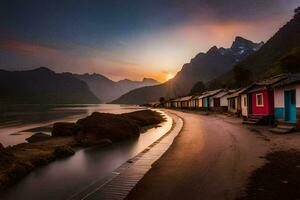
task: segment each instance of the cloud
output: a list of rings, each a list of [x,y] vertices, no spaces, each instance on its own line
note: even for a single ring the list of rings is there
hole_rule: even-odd
[[[146,66],[133,62],[116,58],[114,53],[101,50],[102,49],[82,48],[89,51],[86,55],[83,51],[81,55],[77,48],[75,53],[71,51],[67,51],[39,44],[35,44],[25,41],[13,39],[2,39],[0,42],[0,48],[2,52],[13,53],[16,67],[24,66],[25,61],[26,59],[26,63],[32,63],[31,68],[42,66],[49,67],[58,72],[63,72],[68,71],[76,73],[100,73],[107,76],[112,79],[117,80],[128,78],[135,80],[140,80],[144,77],[150,77],[155,78],[161,81],[164,81],[164,75],[158,72],[153,71]],[[0,67],[8,64],[3,62],[0,58]]]

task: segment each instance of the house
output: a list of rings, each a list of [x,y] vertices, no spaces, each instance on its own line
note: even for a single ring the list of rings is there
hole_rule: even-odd
[[[202,100],[201,96],[203,95],[198,95],[194,97],[193,98],[193,102],[195,110],[196,109],[201,109],[202,107]]]
[[[232,90],[230,90],[227,96],[228,108],[228,112],[239,116],[242,115],[242,116],[247,115],[247,102],[248,102],[247,98],[247,94],[242,94],[250,87],[245,87],[247,88],[243,88]]]
[[[195,109],[198,109],[202,107],[202,99],[200,100],[201,95],[198,95],[193,98]]]
[[[192,96],[185,96],[187,97],[182,97],[180,100],[182,109],[183,108],[189,108],[190,103],[189,105],[191,98],[192,100]]]
[[[227,99],[228,93],[230,91],[224,90],[220,91],[220,92],[215,94],[210,97],[210,108],[215,111],[226,111],[228,107],[228,103]]]
[[[278,121],[282,122],[286,122],[290,124],[293,124],[300,128],[300,74],[293,74],[289,75],[288,75],[287,79],[285,79],[279,82],[273,86],[274,90],[274,95],[275,115],[275,119]]]
[[[164,102],[163,103],[163,107],[167,108],[171,108],[172,106],[172,100],[168,100]]]
[[[285,75],[278,75],[262,81],[254,83],[250,88],[245,91],[245,94],[247,94],[247,111],[248,119],[243,123],[250,124],[254,124],[265,123],[269,124],[273,123],[274,119],[274,90],[272,86],[287,78],[287,76]]]
[[[213,107],[215,103],[217,107],[218,106],[220,105],[220,99],[218,98],[217,97],[214,103],[214,99],[212,97],[222,92],[224,90],[222,89],[217,89],[219,90],[208,91],[204,93],[199,97],[198,98],[198,107],[204,110],[208,110]]]
[[[189,101],[189,108],[193,109],[197,108],[197,106],[196,102],[197,102],[195,98],[197,97],[193,96]]]
[[[176,99],[175,99],[171,101],[171,107],[174,108],[180,108],[181,107],[180,98]]]

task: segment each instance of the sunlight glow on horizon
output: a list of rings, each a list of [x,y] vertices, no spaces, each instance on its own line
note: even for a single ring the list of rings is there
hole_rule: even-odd
[[[167,81],[175,77],[175,75],[170,73],[169,73],[167,74],[166,75],[166,79]]]

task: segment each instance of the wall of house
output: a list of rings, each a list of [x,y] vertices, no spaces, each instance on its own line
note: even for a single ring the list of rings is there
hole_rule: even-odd
[[[191,108],[195,108],[195,103],[194,99],[192,100],[190,100],[189,103],[189,107]]]
[[[203,107],[207,108],[208,106],[208,98],[204,98],[201,100],[203,100],[202,104],[203,102],[202,107]]]
[[[274,114],[274,95],[273,91],[263,90],[264,91],[253,92],[252,95],[252,113],[255,115],[270,115]],[[257,100],[256,98],[257,94],[262,94],[263,96],[263,106],[257,106]]]
[[[210,108],[214,107],[214,102],[212,97],[208,98],[209,100],[209,107],[212,107]]]
[[[228,99],[228,111],[232,113],[237,113],[237,98],[230,98],[232,99]],[[235,107],[233,108],[232,106],[231,108],[230,101],[233,100],[234,100],[234,103]]]
[[[228,95],[224,96],[221,98],[220,99],[220,105],[223,107],[228,107],[228,103],[227,96]]]
[[[243,94],[242,96],[241,94],[241,108],[242,116],[243,116],[247,117],[248,115],[248,101],[247,94]]]
[[[274,91],[274,96],[275,114],[275,119],[281,120],[279,119],[285,119],[285,99],[284,92],[288,90],[292,90],[295,89],[296,91],[296,100],[297,114],[297,118],[300,119],[300,84],[295,84],[287,86],[286,86],[279,88],[275,88]],[[298,111],[299,109],[299,113]]]
[[[198,107],[201,108],[203,107],[203,102],[202,104],[203,100],[202,99],[198,99]]]

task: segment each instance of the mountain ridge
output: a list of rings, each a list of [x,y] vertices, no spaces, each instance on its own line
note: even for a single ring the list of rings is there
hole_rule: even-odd
[[[117,99],[112,103],[137,104],[141,104],[149,102],[157,101],[161,97],[170,98],[186,94],[190,91],[194,84],[200,80],[206,82],[217,77],[223,73],[231,69],[238,62],[254,52],[261,47],[262,43],[255,43],[238,36],[236,37],[231,46],[239,45],[244,48],[237,51],[235,49],[212,46],[206,53],[201,52],[196,55],[190,62],[183,65],[181,71],[178,72],[174,78],[170,80],[165,83],[152,87],[145,87],[133,90]],[[239,51],[244,50],[243,53]],[[247,43],[249,41],[252,43]]]
[[[67,72],[66,74],[77,78],[87,83],[91,90],[101,101],[106,102],[110,102],[124,94],[134,89],[146,86],[148,86],[160,84],[159,82],[153,79],[149,78],[143,78],[142,81],[133,81],[128,79],[124,79],[119,81],[114,81],[110,79],[103,75],[94,73],[95,74],[75,74]]]
[[[0,70],[0,102],[6,104],[18,103],[23,104],[59,104],[64,103],[68,104],[79,103],[99,103],[100,101],[90,90],[86,83],[82,81],[75,78],[56,73],[53,71],[45,67],[40,67],[32,70],[20,71],[14,71]]]
[[[259,50],[254,53],[241,62],[234,66],[233,70],[231,70],[213,80],[213,81],[220,82],[228,87],[237,87],[246,85],[250,82],[276,75],[283,73],[296,73],[300,71],[300,50],[299,52],[300,44],[300,12],[295,10],[295,14],[293,18],[280,28]],[[237,71],[243,72],[243,71],[248,73],[248,77],[241,77],[245,79],[244,81],[238,80],[237,75],[238,77]]]

